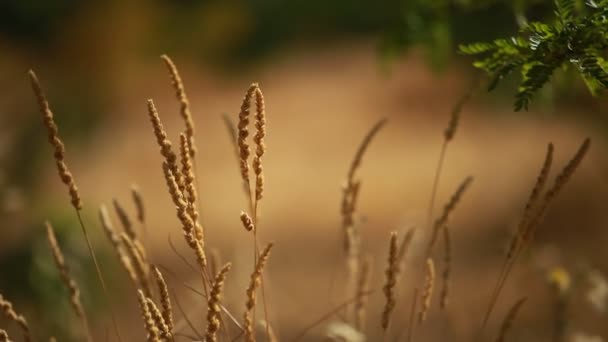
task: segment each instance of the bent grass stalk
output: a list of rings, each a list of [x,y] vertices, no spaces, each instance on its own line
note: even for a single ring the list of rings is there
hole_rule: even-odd
[[[505,284],[514,266],[523,252],[530,244],[538,228],[541,224],[547,212],[550,205],[570,179],[588,152],[590,145],[590,139],[586,138],[575,154],[556,177],[553,186],[547,190],[534,215],[530,216],[527,222],[523,223],[523,228],[518,229],[518,235],[516,244],[513,251],[509,251],[505,263],[506,264],[505,271],[501,272],[502,280],[499,276],[497,289],[492,297],[480,329],[478,331],[478,337],[481,338],[488,321],[497,301],[501,291]],[[549,166],[553,147],[549,144],[546,160],[549,159]],[[543,176],[543,172],[547,163],[545,162],[541,171],[540,180]],[[536,189],[539,181],[537,179]]]
[[[56,267],[59,272],[62,281],[69,293],[70,299],[70,303],[76,315],[80,320],[83,326],[84,333],[88,341],[93,341],[92,335],[90,331],[88,320],[80,298],[80,288],[71,275],[63,254],[57,241],[53,228],[48,221],[45,224],[47,231],[47,237]]]
[[[7,300],[0,293],[0,311],[2,311],[5,317],[9,320],[17,324],[21,330],[24,340],[24,341],[28,342],[32,341],[31,331],[27,321],[24,316],[20,315],[21,314],[16,313],[11,302]]]
[[[443,134],[444,137],[436,168],[431,191],[431,196],[427,216],[426,227],[430,228],[434,210],[435,203],[441,176],[443,170],[443,166],[449,143],[454,139],[460,120],[460,115],[465,104],[468,103],[473,94],[479,86],[479,79],[476,77],[471,84],[469,88],[452,108],[449,122]]]
[[[32,88],[37,100],[41,113],[43,117],[43,121],[48,133],[49,142],[54,149],[54,156],[58,172],[61,180],[68,188],[73,208],[74,207],[89,253],[93,261],[104,295],[109,307],[112,321],[115,332],[119,341],[122,341],[113,307],[110,303],[110,298],[104,278],[86,228],[81,215],[81,211],[83,206],[82,201],[73,177],[65,162],[65,147],[58,134],[58,128],[54,120],[54,117],[37,77],[33,70],[30,70],[28,74]]]

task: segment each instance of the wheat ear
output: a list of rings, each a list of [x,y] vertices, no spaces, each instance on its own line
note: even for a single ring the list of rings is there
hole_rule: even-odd
[[[166,55],[161,55],[161,58],[165,64],[169,72],[176,95],[177,100],[180,102],[180,114],[184,122],[186,129],[186,135],[189,147],[190,158],[194,158],[196,154],[196,148],[194,143],[195,127],[190,108],[190,103],[186,94],[182,79],[174,62]]]
[[[65,162],[65,146],[58,134],[58,128],[54,120],[54,116],[36,75],[31,69],[29,75],[33,91],[37,99],[43,119],[44,124],[47,129],[48,135],[48,139],[54,149],[54,157],[59,175],[63,183],[67,185],[72,204],[77,211],[82,209],[82,201],[74,179]]]
[[[190,148],[188,144],[186,135],[182,133],[180,136],[180,151],[182,167],[182,174],[184,181],[185,190],[183,194],[188,206],[187,211],[194,223],[194,230],[196,238],[200,241],[204,241],[204,231],[199,221],[199,212],[197,208],[197,196],[195,172],[192,167],[192,156],[190,152]]]
[[[103,229],[107,237],[110,241],[118,257],[121,264],[127,273],[133,283],[137,288],[139,285],[139,281],[134,269],[131,261],[127,253],[124,248],[122,240],[120,236],[116,231],[112,223],[108,212],[106,207],[103,203],[100,207],[99,212],[100,221]]]
[[[173,151],[171,142],[168,138],[161,121],[157,110],[152,99],[148,99],[147,104],[148,114],[153,127],[154,133],[158,144],[160,148],[160,152],[174,177],[180,193],[184,192],[184,183],[178,168],[176,155]]]
[[[239,161],[241,173],[241,176],[246,187],[250,203],[251,211],[253,211],[253,203],[251,193],[251,184],[249,176],[249,164],[250,148],[246,138],[249,136],[249,128],[251,101],[255,94],[256,90],[258,87],[257,83],[252,83],[248,89],[242,101],[242,102],[239,114],[239,120],[237,126],[237,144],[239,152]]]
[[[473,180],[472,176],[467,176],[458,187],[448,202],[445,206],[441,215],[435,221],[432,228],[431,237],[428,244],[426,254],[427,258],[430,257],[433,249],[439,236],[440,229],[447,224],[450,215],[455,209],[457,205],[466,191],[470,186]]]
[[[172,333],[169,328],[164,319],[161,312],[151,298],[146,298],[146,303],[153,320],[156,327],[159,331],[160,338],[166,340],[172,341],[173,339]]]
[[[525,302],[527,298],[524,297],[519,300],[511,307],[502,323],[496,342],[506,342],[506,337],[511,328],[516,317],[521,308]]]
[[[227,262],[217,274],[214,279],[208,299],[207,326],[204,342],[217,342],[217,333],[220,327],[221,301],[221,297],[226,276],[232,266]]]
[[[138,221],[145,227],[146,220],[145,217],[145,207],[143,197],[139,188],[136,184],[132,184],[131,187],[131,191],[132,199],[136,209],[136,216]]]
[[[53,256],[55,264],[59,272],[62,282],[69,292],[70,298],[70,303],[76,315],[81,321],[88,341],[93,341],[88,322],[80,297],[80,290],[78,285],[71,276],[63,254],[57,241],[53,228],[49,222],[45,222],[47,233],[47,237]]]
[[[385,283],[383,287],[383,291],[385,295],[386,301],[381,318],[381,323],[382,329],[386,332],[388,329],[390,323],[391,315],[396,305],[396,301],[395,286],[396,288],[399,272],[398,247],[398,238],[396,232],[392,232],[390,236],[389,249],[387,267],[385,271]]]
[[[144,323],[145,328],[147,333],[147,342],[161,342],[159,329],[157,328],[153,318],[152,314],[149,309],[147,301],[147,298],[142,290],[138,290],[137,294],[138,296],[138,300]]]
[[[11,302],[7,300],[0,293],[0,309],[4,314],[7,319],[14,322],[18,325],[22,332],[24,339],[24,341],[29,342],[32,340],[31,336],[31,332],[28,324],[26,319],[22,315],[18,314],[14,311],[13,306]]]
[[[256,210],[258,202],[263,197],[264,183],[263,167],[261,161],[266,149],[266,146],[264,140],[266,133],[266,123],[265,106],[263,94],[258,85],[255,91],[256,112],[255,119],[256,134],[254,135],[253,140],[256,146],[255,155],[253,159],[252,166],[256,179],[255,190]]]
[[[387,119],[384,118],[377,122],[367,133],[361,142],[349,167],[345,183],[343,187],[342,201],[341,204],[342,226],[345,253],[348,253],[349,247],[348,229],[351,229],[354,223],[354,218],[360,185],[360,182],[355,179],[356,172],[360,168],[364,155],[374,138],[386,123]]]
[[[28,73],[33,91],[37,99],[43,119],[44,124],[47,129],[49,141],[54,149],[54,158],[61,181],[68,187],[72,206],[74,207],[89,253],[93,261],[99,282],[100,282],[106,301],[109,302],[109,295],[101,269],[97,259],[85,225],[81,215],[81,211],[83,205],[76,185],[74,179],[65,162],[65,147],[58,134],[58,128],[54,120],[53,114],[36,75],[32,69]],[[113,326],[119,342],[122,340],[120,334],[113,307],[109,304]]]
[[[165,322],[168,327],[169,331],[174,331],[174,327],[173,312],[168,288],[163,276],[159,269],[156,266],[152,266],[153,274],[156,281],[160,296],[160,300],[162,311],[162,316]]]
[[[144,261],[147,261],[147,254],[144,246],[140,240],[137,231],[136,231],[130,218],[123,206],[115,199],[113,199],[113,206],[115,210],[116,215],[119,219],[124,230],[135,247],[138,251]]]
[[[178,218],[182,224],[185,239],[190,248],[194,250],[196,254],[199,266],[204,270],[207,264],[207,260],[204,251],[204,241],[196,239],[195,224],[188,212],[188,205],[184,199],[182,193],[179,191],[177,183],[168,163],[164,161],[163,168],[166,182],[168,186],[171,197],[176,207],[177,215]]]
[[[152,293],[148,275],[149,275],[149,265],[145,261],[139,251],[135,246],[132,241],[126,233],[122,233],[121,236],[122,242],[126,248],[125,248],[134,267],[135,272],[139,281],[139,285],[144,292],[147,297],[152,297]]]
[[[423,292],[421,295],[421,308],[419,312],[418,321],[420,323],[424,322],[428,314],[429,308],[430,310],[435,280],[435,268],[433,260],[434,259],[428,258],[426,262],[426,271]]]
[[[253,329],[253,315],[256,303],[256,289],[260,286],[263,269],[268,259],[274,243],[269,243],[260,254],[254,270],[251,275],[249,285],[246,291],[246,295],[247,297],[245,305],[244,322],[245,340],[249,342],[255,341],[255,337]]]

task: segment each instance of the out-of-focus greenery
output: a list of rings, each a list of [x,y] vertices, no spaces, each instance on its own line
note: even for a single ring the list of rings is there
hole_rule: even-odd
[[[596,94],[608,86],[608,74],[606,70],[608,64],[603,57],[604,51],[608,46],[608,1],[599,1],[587,0],[585,7],[578,6],[575,0],[555,0],[556,19],[549,23],[537,22],[524,23],[518,36],[505,39],[497,39],[488,43],[474,43],[460,46],[460,51],[469,55],[478,55],[483,56],[474,63],[475,67],[482,69],[492,77],[489,87],[491,91],[500,80],[515,70],[520,69],[522,79],[515,97],[515,110],[527,109],[535,93],[546,84],[556,69],[570,65],[577,69],[592,93]]]

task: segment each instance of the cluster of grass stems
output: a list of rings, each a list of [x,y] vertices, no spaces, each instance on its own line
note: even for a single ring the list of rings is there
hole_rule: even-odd
[[[136,211],[136,224],[117,200],[111,204],[123,230],[118,230],[113,225],[108,208],[102,204],[99,209],[99,219],[120,263],[134,287],[133,294],[138,301],[147,341],[255,341],[259,339],[276,342],[278,338],[268,317],[267,300],[264,285],[264,269],[269,260],[274,243],[259,244],[259,211],[264,195],[263,157],[265,153],[266,117],[264,97],[259,85],[254,83],[246,91],[235,125],[229,116],[223,117],[233,142],[247,204],[240,217],[243,227],[250,235],[253,247],[252,270],[242,314],[237,314],[224,306],[222,296],[225,282],[229,280],[230,263],[220,264],[216,249],[208,249],[205,237],[206,229],[201,222],[198,195],[195,132],[189,101],[177,68],[170,58],[163,54],[161,58],[167,68],[179,104],[184,126],[177,145],[170,142],[152,98],[147,101],[147,111],[162,160],[162,168],[168,192],[175,208],[184,239],[196,262],[192,269],[200,278],[202,288],[199,292],[206,302],[206,322],[202,327],[194,323],[177,302],[182,318],[177,320],[173,307],[172,296],[163,274],[145,247],[146,218],[143,198],[137,187],[132,187],[132,197]],[[386,119],[379,120],[362,139],[348,170],[342,193],[341,212],[342,262],[335,267],[345,270],[346,299],[301,330],[293,340],[298,341],[310,337],[312,331],[331,319],[339,319],[356,333],[370,336],[378,330],[383,341],[416,341],[416,330],[426,322],[435,301],[441,313],[449,306],[452,253],[449,219],[474,180],[468,176],[459,184],[439,214],[435,216],[435,203],[447,150],[457,131],[463,106],[478,87],[477,81],[454,108],[444,134],[433,184],[426,223],[423,227],[407,229],[402,235],[395,231],[390,233],[383,279],[379,285],[372,286],[371,256],[365,252],[356,210],[362,182],[356,176],[370,144],[387,123]],[[501,292],[519,258],[532,241],[551,204],[571,177],[587,153],[590,142],[588,138],[547,188],[555,148],[549,142],[545,158],[505,257],[476,337],[478,341],[487,340],[485,330]],[[60,179],[67,188],[73,208],[96,272],[112,320],[114,340],[123,341],[115,307],[111,305],[105,279],[82,216],[83,203],[74,178],[66,165],[65,152],[51,109],[35,73],[30,70],[29,77],[48,135]],[[46,222],[49,245],[60,277],[67,291],[67,297],[76,317],[81,323],[83,340],[94,341],[89,320],[81,302],[79,286],[71,274],[50,222]],[[411,272],[410,279],[419,280],[411,295],[407,321],[401,318],[397,324],[394,316],[405,264],[413,238],[420,230],[424,231],[427,242],[423,255],[408,264],[419,264],[424,273],[417,275]],[[15,311],[11,303],[0,294],[0,309],[5,316],[19,327],[24,341],[38,341],[26,318]],[[525,297],[516,302],[507,313],[499,331],[494,334],[494,341],[505,341],[519,310],[525,302]],[[384,307],[375,319],[368,319],[368,298],[379,291],[384,295]],[[257,294],[261,293],[263,319],[256,319]],[[338,340],[355,341],[347,330],[331,337]],[[0,328],[0,341],[9,341],[8,333]],[[443,245],[441,253],[434,251],[440,239]],[[250,138],[250,127],[256,130]]]

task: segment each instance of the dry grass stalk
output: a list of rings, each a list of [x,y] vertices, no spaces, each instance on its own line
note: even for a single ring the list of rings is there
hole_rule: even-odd
[[[360,185],[359,181],[355,180],[355,175],[361,164],[364,155],[373,139],[384,125],[385,125],[388,119],[380,119],[368,132],[359,146],[349,167],[345,183],[343,187],[343,193],[341,206],[342,226],[344,245],[344,249],[347,254],[350,247],[349,245],[348,230],[352,228],[354,224],[354,218]]]
[[[517,230],[510,244],[506,259],[512,259],[520,243],[527,225],[532,217],[534,209],[537,205],[538,200],[544,188],[550,172],[553,159],[554,148],[552,143],[549,143],[547,147],[547,152],[542,167],[535,184],[526,203],[522,216],[518,225]]]
[[[153,274],[156,281],[160,296],[160,302],[162,310],[162,316],[168,328],[171,333],[174,329],[173,312],[168,288],[163,276],[159,269],[155,266],[152,266]]]
[[[231,142],[236,160],[240,168],[240,153],[239,146],[237,142],[238,138],[237,137],[237,131],[235,125],[227,114],[223,114],[222,117]],[[243,189],[246,196],[249,196],[249,191],[245,182],[243,182]]]
[[[172,341],[173,339],[172,333],[168,325],[167,325],[161,312],[156,305],[150,298],[146,298],[146,302],[148,309],[151,314],[153,320],[156,327],[159,331],[160,338],[165,340]]]
[[[248,89],[243,99],[239,115],[239,121],[237,126],[238,130],[238,134],[237,143],[239,151],[239,160],[242,180],[245,184],[250,202],[250,206],[253,207],[251,192],[251,184],[249,176],[249,164],[248,160],[250,155],[250,148],[246,138],[250,135],[248,129],[250,117],[251,100],[258,88],[257,83],[252,83]],[[252,212],[253,208],[251,208]]]
[[[217,274],[214,279],[208,299],[207,326],[204,342],[217,342],[217,333],[220,327],[221,301],[221,297],[226,276],[231,267],[231,263],[226,263]]]
[[[548,145],[546,157],[535,185],[529,198],[517,231],[515,236],[512,240],[510,246],[487,309],[479,331],[480,336],[483,332],[495,306],[501,291],[511,271],[517,260],[527,245],[529,245],[538,226],[542,223],[550,204],[571,177],[582,161],[590,146],[590,140],[588,137],[579,148],[576,153],[556,178],[552,187],[546,193],[541,203],[537,204],[540,193],[546,182],[553,158],[553,144]],[[532,210],[536,207],[536,211],[532,214]]]
[[[348,228],[348,239],[349,247],[347,251],[346,260],[347,273],[346,280],[346,293],[354,295],[357,293],[358,278],[360,274],[361,263],[362,259],[361,252],[361,246],[362,242],[359,230],[354,226]],[[352,320],[356,320],[356,309],[355,311],[356,302],[347,312],[351,312],[355,315]]]
[[[449,300],[449,296],[450,282],[452,267],[452,246],[449,228],[447,225],[442,228],[443,235],[444,251],[444,260],[443,258],[444,265],[444,269],[442,275],[442,287],[440,295],[440,308],[444,309],[447,307]]]
[[[149,117],[153,127],[154,133],[160,148],[160,152],[163,157],[173,176],[178,187],[177,188],[181,194],[184,190],[184,184],[177,165],[177,157],[172,148],[172,144],[168,138],[163,126],[156,108],[152,99],[148,99],[147,104]]]
[[[126,233],[121,234],[122,243],[123,243],[131,261],[136,274],[139,281],[139,285],[144,292],[147,297],[152,297],[152,293],[148,275],[149,275],[149,265],[145,261],[139,251],[135,246],[132,241]]]
[[[132,242],[134,246],[142,257],[144,261],[147,261],[147,256],[145,248],[140,240],[137,232],[134,227],[130,218],[123,206],[115,199],[113,199],[113,206],[115,210],[116,215],[119,219],[124,230],[129,237]]]
[[[428,258],[426,262],[426,268],[425,281],[422,295],[421,296],[421,308],[419,312],[418,320],[419,324],[425,321],[429,310],[431,306],[433,291],[435,283],[435,266],[432,258]]]
[[[141,224],[145,226],[145,209],[143,197],[140,191],[138,186],[132,183],[131,188],[132,199],[136,209],[136,215],[137,219]]]
[[[70,303],[75,313],[82,323],[88,341],[93,341],[92,336],[90,331],[88,321],[80,297],[80,290],[78,285],[71,276],[63,254],[57,241],[53,228],[49,222],[45,222],[47,233],[47,237],[53,256],[55,264],[59,272],[62,281],[64,285],[68,290],[70,297]]]
[[[62,181],[68,188],[68,189],[72,204],[76,210],[82,210],[82,201],[80,197],[79,192],[74,179],[65,162],[65,147],[58,134],[58,128],[54,120],[54,117],[44,93],[41,87],[38,79],[34,71],[30,70],[29,75],[31,85],[38,102],[45,126],[48,132],[48,139],[54,149],[54,157],[59,175]]]
[[[0,342],[10,342],[9,337],[6,331],[2,329],[0,329]]]
[[[243,323],[245,334],[245,340],[249,342],[255,341],[255,337],[253,327],[253,318],[256,302],[256,291],[261,283],[262,273],[269,256],[274,243],[269,243],[260,254],[254,270],[251,275],[249,285],[246,291],[246,298],[244,318],[244,323]]]
[[[523,233],[522,239],[525,244],[529,243],[538,227],[544,218],[549,207],[552,202],[559,193],[563,187],[570,179],[584,158],[588,151],[590,146],[590,139],[586,138],[573,157],[556,177],[553,186],[547,190],[536,214],[530,221]]]
[[[115,198],[112,201],[115,212],[124,230],[131,240],[136,240],[138,235],[134,228],[132,223],[126,211]]]
[[[417,306],[418,294],[418,288],[414,288],[411,307],[410,306],[410,310],[408,322],[408,331],[407,342],[412,342],[413,340],[414,335],[415,331],[415,315]]]
[[[186,135],[182,133],[180,136],[180,151],[182,167],[182,176],[184,177],[185,189],[183,195],[188,205],[188,213],[192,219],[195,225],[194,229],[195,235],[198,240],[204,240],[204,233],[199,221],[199,213],[196,206],[197,198],[197,193],[195,181],[195,174],[192,167],[192,159]]]
[[[269,332],[268,338],[268,342],[277,342],[279,341],[277,336],[272,327],[269,323],[264,320],[260,320],[258,323],[259,326],[261,330],[264,330]]]
[[[207,264],[207,260],[204,251],[204,240],[198,240],[196,237],[195,228],[195,224],[188,212],[188,205],[184,199],[182,193],[179,191],[177,183],[168,163],[164,161],[163,168],[166,182],[168,186],[171,197],[176,207],[177,216],[181,223],[185,239],[190,248],[196,252],[197,257],[197,261],[202,268],[205,269]]]
[[[445,206],[443,211],[441,215],[435,221],[432,228],[431,237],[427,249],[426,256],[430,257],[434,246],[439,236],[440,229],[447,224],[450,215],[454,210],[464,194],[469,187],[473,180],[472,176],[467,176],[463,181],[456,190],[448,202]]]
[[[253,221],[250,216],[246,212],[242,211],[240,215],[240,218],[244,228],[248,231],[254,231],[255,229]]]
[[[261,200],[263,196],[264,183],[263,168],[261,160],[265,152],[266,148],[264,142],[264,138],[266,134],[266,123],[264,97],[261,90],[258,86],[255,91],[256,112],[255,119],[256,134],[254,135],[253,140],[256,145],[255,154],[252,164],[253,169],[256,176],[255,193],[256,207],[259,200]]]
[[[176,97],[180,104],[180,113],[185,125],[187,142],[188,144],[190,157],[193,158],[196,154],[196,149],[194,141],[195,129],[194,121],[190,109],[190,104],[184,88],[183,82],[176,66],[172,60],[166,55],[161,55],[161,58],[165,64],[169,72],[174,89],[176,93]]]
[[[356,300],[354,304],[354,308],[355,314],[354,313],[355,320],[354,325],[357,330],[361,332],[365,331],[366,313],[366,309],[368,302],[368,297],[363,294],[367,293],[370,289],[371,271],[371,257],[364,257],[360,263],[355,293],[356,293]]]
[[[149,309],[147,301],[147,298],[142,290],[138,290],[138,300],[140,308],[142,314],[142,318],[144,322],[144,326],[147,332],[147,342],[161,342],[159,329],[157,328],[153,318],[152,314]]]
[[[385,295],[386,301],[381,318],[381,325],[383,330],[387,331],[390,323],[391,315],[396,305],[396,301],[395,286],[396,288],[399,272],[398,247],[398,238],[396,232],[392,232],[390,236],[389,251],[387,266],[385,273],[385,283],[383,287],[383,291]]]
[[[405,261],[405,257],[409,249],[415,233],[415,228],[410,228],[406,233],[399,247],[398,254],[398,259],[401,264]]]
[[[135,286],[139,286],[139,281],[134,269],[130,258],[125,250],[122,240],[120,236],[116,231],[112,223],[107,210],[106,206],[102,204],[99,210],[99,215],[101,224],[117,255],[121,264],[127,273],[129,277]]]
[[[436,169],[431,192],[431,196],[427,218],[427,226],[430,226],[433,215],[437,192],[445,158],[449,142],[453,140],[458,127],[463,106],[470,100],[473,92],[476,88],[478,82],[474,82],[473,86],[464,94],[454,106],[452,109],[450,119],[447,126],[444,131],[444,137]]]
[[[54,157],[60,178],[63,183],[68,186],[72,206],[74,207],[89,253],[93,261],[99,282],[102,288],[105,299],[109,302],[109,296],[106,284],[94,250],[80,212],[81,212],[83,204],[73,177],[65,162],[65,147],[58,134],[58,128],[54,120],[52,112],[35,73],[31,69],[28,73],[32,87],[38,102],[43,118],[44,125],[47,128],[49,141],[54,149]],[[112,321],[115,332],[119,341],[121,341],[119,330],[113,308],[110,306]]]
[[[29,342],[32,340],[31,333],[29,326],[26,319],[23,316],[16,313],[13,308],[12,303],[7,300],[0,294],[0,309],[4,314],[7,319],[14,322],[18,325],[22,332],[24,339],[24,341]]]
[[[519,300],[511,307],[502,323],[496,342],[506,342],[506,337],[511,328],[514,321],[518,313],[525,302],[527,298],[524,297]]]

